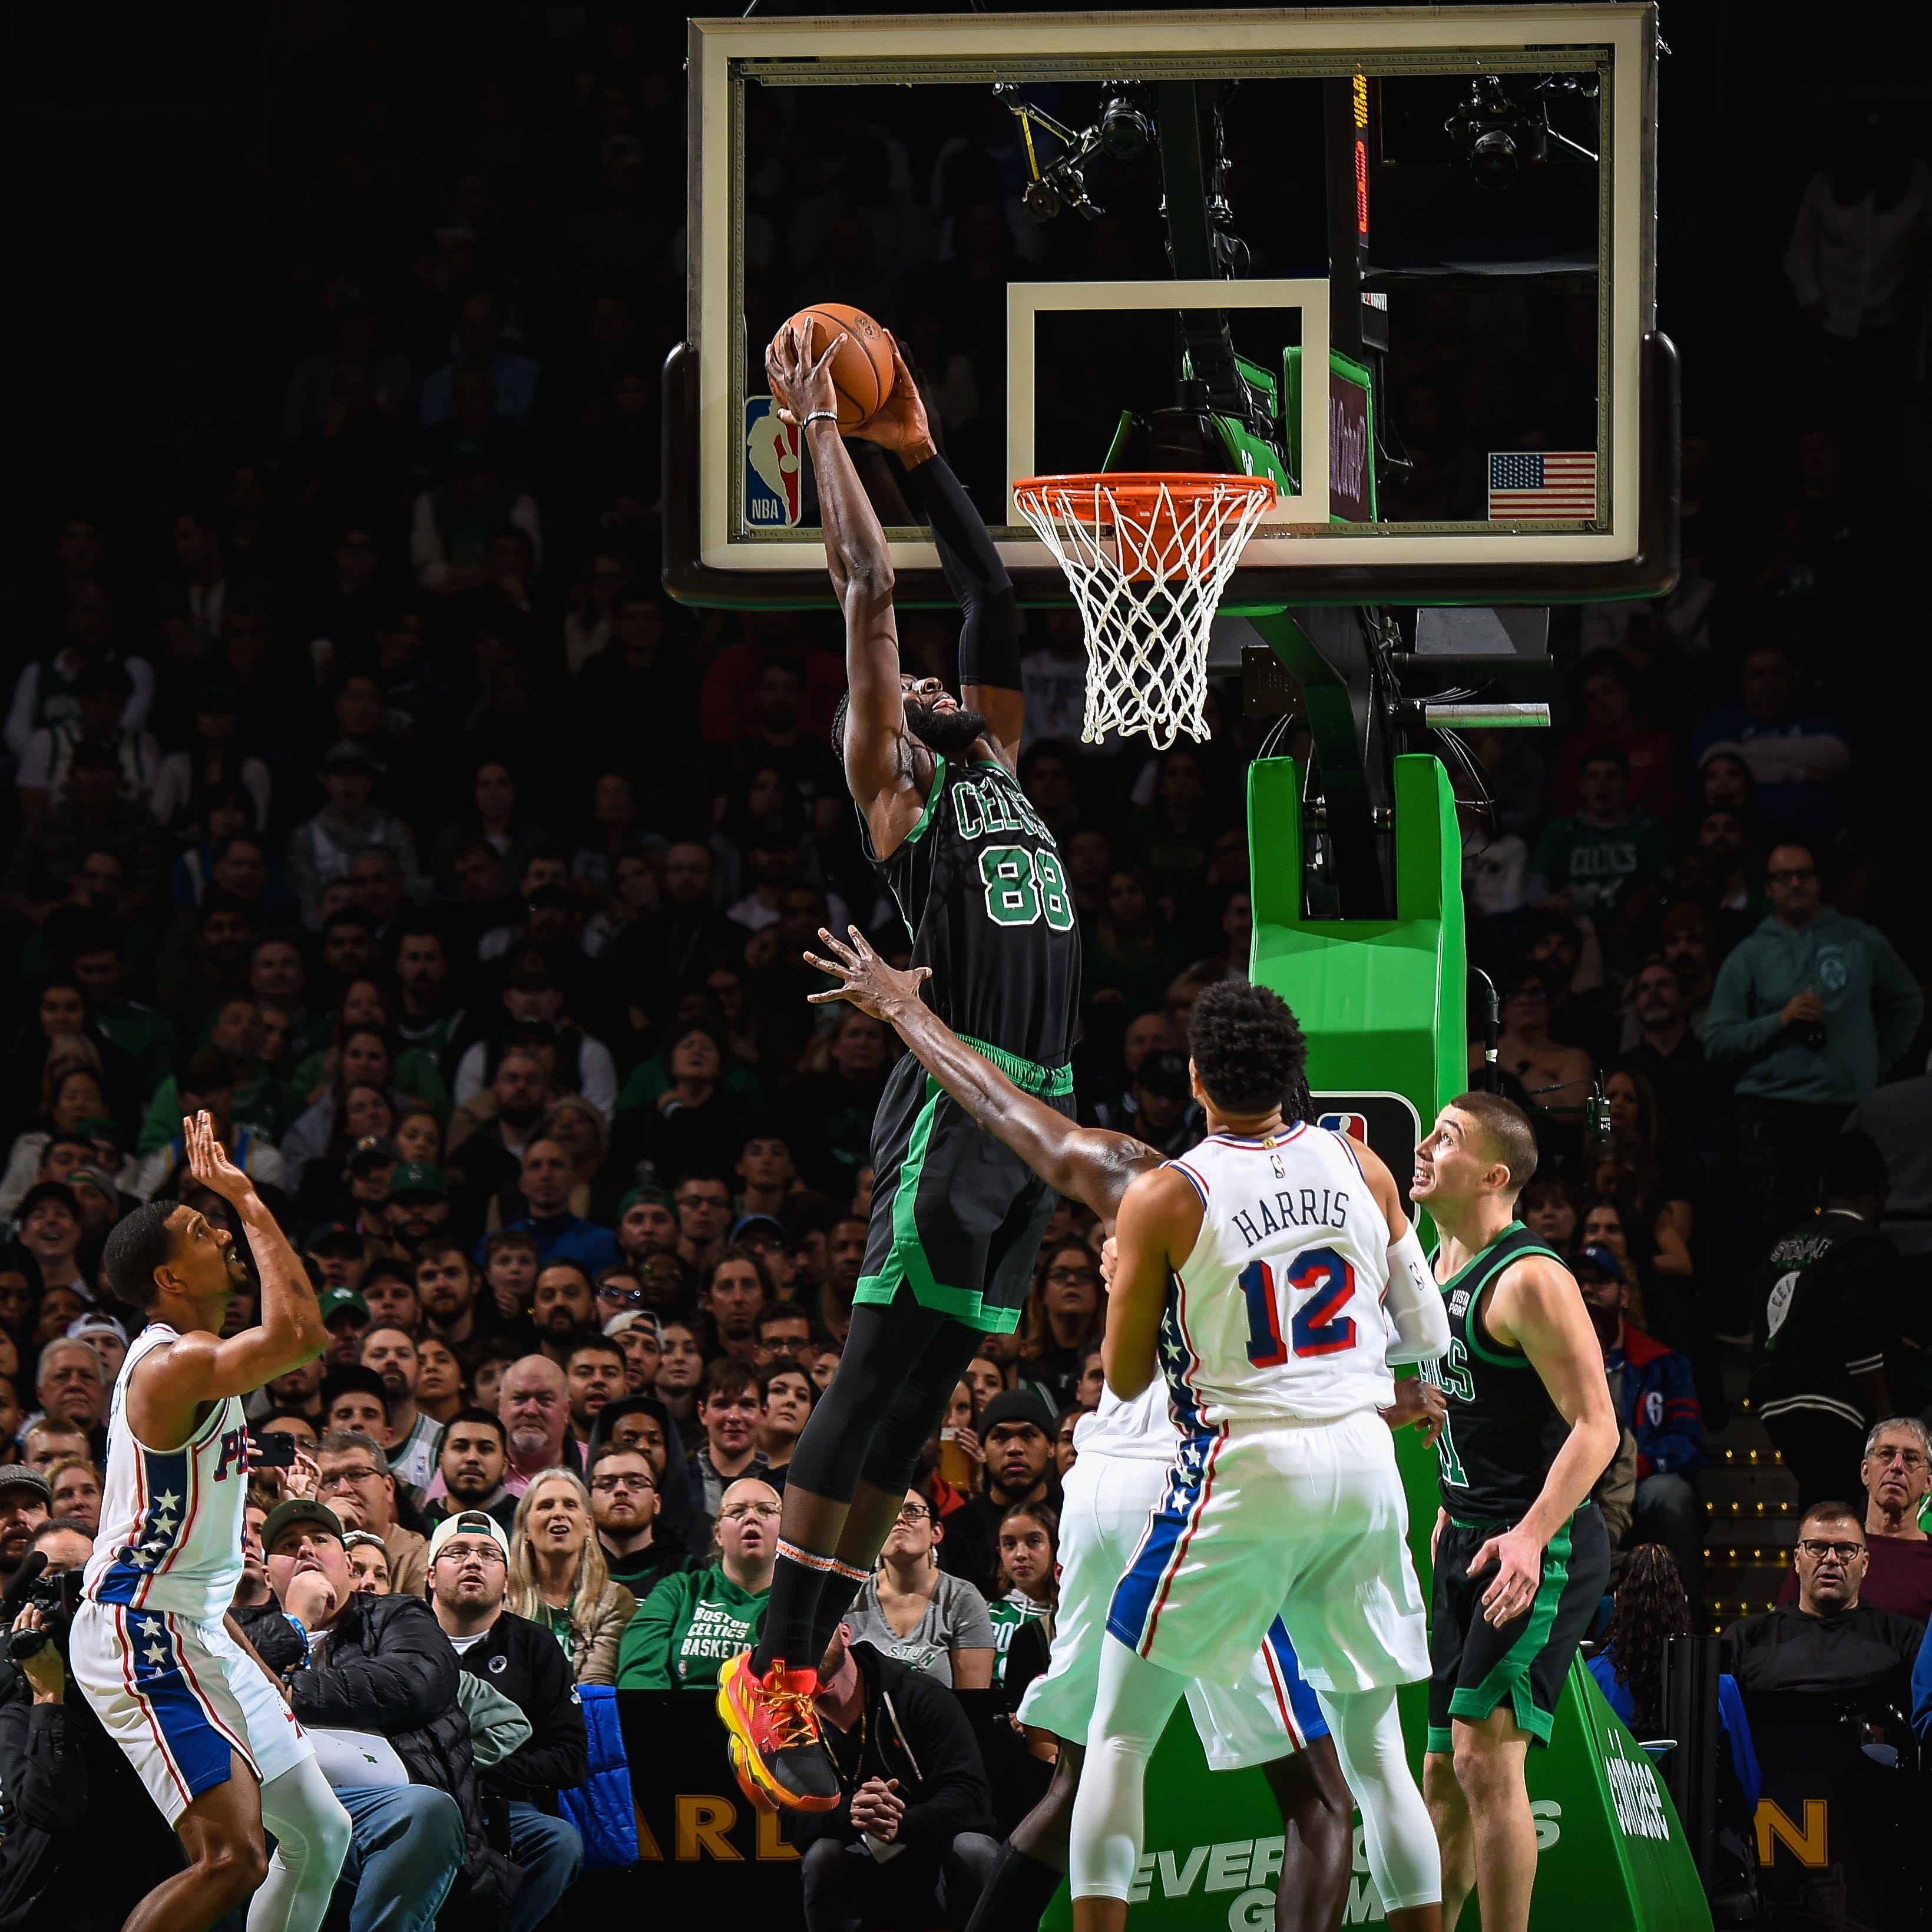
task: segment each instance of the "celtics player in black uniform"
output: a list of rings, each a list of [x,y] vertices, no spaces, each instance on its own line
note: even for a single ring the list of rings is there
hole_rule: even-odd
[[[839,434],[830,367],[837,341],[814,360],[804,328],[782,332],[766,358],[774,394],[802,432],[815,471],[830,571],[845,615],[848,689],[832,730],[872,860],[903,916],[933,1009],[1018,1086],[1069,1116],[1080,959],[1076,909],[1053,838],[1020,789],[1013,765],[1024,718],[1014,592],[984,525],[934,446],[914,380],[896,351],[893,394],[857,434],[893,451],[932,529],[949,582],[964,609],[958,695],[900,668],[886,540]],[[757,1649],[721,1672],[718,1700],[740,1784],[754,1803],[801,1809],[832,1809],[843,1791],[818,1732],[816,1666],[897,1516],[919,1455],[983,1335],[1016,1326],[1053,1192],[908,1056],[890,1077],[875,1120],[872,1149],[875,1177],[867,1250],[838,1372],[797,1444],[788,1474],[772,1592]]]
[[[1522,1110],[1497,1096],[1469,1093],[1446,1106],[1418,1150],[1411,1198],[1431,1216],[1442,1239],[1434,1264],[1453,1338],[1448,1354],[1422,1370],[1445,1390],[1449,1418],[1437,1443],[1443,1504],[1434,1533],[1430,1703],[1424,1790],[1442,1851],[1442,1924],[1454,1927],[1472,1886],[1478,1891],[1484,1932],[1520,1932],[1528,1925],[1537,1860],[1536,1834],[1522,1774],[1528,1748],[1546,1744],[1564,1676],[1608,1581],[1607,1534],[1588,1495],[1620,1441],[1600,1351],[1576,1283],[1561,1258],[1515,1219],[1515,1200],[1536,1166],[1534,1134]]]

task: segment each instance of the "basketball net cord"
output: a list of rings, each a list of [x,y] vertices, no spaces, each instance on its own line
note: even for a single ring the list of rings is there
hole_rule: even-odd
[[[1060,565],[1082,614],[1088,659],[1082,742],[1099,742],[1111,732],[1144,734],[1162,751],[1184,730],[1198,742],[1210,736],[1204,712],[1210,629],[1224,589],[1251,532],[1274,500],[1272,490],[1257,490],[1250,478],[1186,477],[1178,490],[1139,478],[1117,492],[1103,476],[1030,478],[1016,486],[1016,505]]]

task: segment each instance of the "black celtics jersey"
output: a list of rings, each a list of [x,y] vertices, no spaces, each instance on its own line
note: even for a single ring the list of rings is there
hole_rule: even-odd
[[[1521,1351],[1498,1345],[1478,1318],[1482,1291],[1506,1268],[1529,1255],[1563,1259],[1519,1222],[1514,1221],[1448,1281],[1441,1283],[1452,1339],[1444,1357],[1421,1364],[1423,1375],[1446,1392],[1449,1419],[1437,1442],[1442,1503],[1452,1518],[1465,1524],[1515,1523],[1532,1508],[1570,1431],[1536,1371]]]
[[[925,811],[908,836],[877,868],[892,893],[913,938],[911,963],[932,969],[925,996],[936,1012],[961,1036],[1046,1069],[1063,1068],[1073,1048],[1082,966],[1076,911],[1054,839],[1012,775],[992,761],[964,766],[936,755],[933,784]]]

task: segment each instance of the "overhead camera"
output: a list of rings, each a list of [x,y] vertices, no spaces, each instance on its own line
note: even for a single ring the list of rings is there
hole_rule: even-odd
[[[1471,81],[1469,93],[1452,110],[1443,124],[1468,164],[1475,185],[1490,192],[1510,188],[1516,178],[1520,160],[1533,148],[1540,149],[1529,116],[1508,94],[1499,76],[1478,75]]]
[[[1133,82],[1110,82],[1104,89],[1098,125],[1100,150],[1109,158],[1119,163],[1138,159],[1145,152],[1152,136],[1152,123],[1141,88]]]

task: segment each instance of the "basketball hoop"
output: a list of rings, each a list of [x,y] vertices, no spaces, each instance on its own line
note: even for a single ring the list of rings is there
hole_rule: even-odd
[[[1166,749],[1182,729],[1198,742],[1209,735],[1204,712],[1210,628],[1224,588],[1246,542],[1277,494],[1271,478],[1239,475],[1100,473],[1022,478],[1013,485],[1017,508],[1060,562],[1081,611],[1089,660],[1082,741],[1097,742],[1111,730],[1148,734],[1157,749]]]

